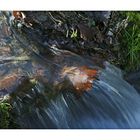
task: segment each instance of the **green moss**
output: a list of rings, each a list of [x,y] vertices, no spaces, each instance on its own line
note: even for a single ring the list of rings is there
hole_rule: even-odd
[[[8,128],[9,127],[10,119],[10,113],[9,112],[11,108],[11,105],[9,103],[3,102],[1,103],[0,104],[0,128]]]

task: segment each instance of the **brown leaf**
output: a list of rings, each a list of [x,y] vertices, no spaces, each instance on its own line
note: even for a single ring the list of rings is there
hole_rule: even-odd
[[[16,19],[21,19],[22,17],[22,15],[20,11],[13,11],[13,15],[15,18]]]
[[[16,20],[20,20],[25,18],[26,17],[24,13],[23,15],[23,12],[19,11],[13,11],[13,16],[14,16]]]
[[[85,66],[83,67],[64,67],[62,71],[62,77],[67,77],[73,85],[77,91],[81,92],[84,91],[90,90],[92,87],[93,81],[96,79],[98,71],[95,69],[91,69]]]

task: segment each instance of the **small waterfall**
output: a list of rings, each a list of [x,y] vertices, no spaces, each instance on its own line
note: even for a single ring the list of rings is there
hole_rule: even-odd
[[[107,62],[104,64],[105,68],[101,69],[97,79],[96,79],[91,86],[90,90],[85,90],[80,97],[74,96],[78,93],[70,87],[69,81],[62,82],[59,74],[62,68],[66,66],[69,67],[77,67],[87,66],[91,68],[95,68],[93,66],[100,66],[95,64],[93,65],[92,58],[83,58],[80,56],[69,51],[60,50],[46,42],[43,42],[43,36],[38,35],[38,30],[32,30],[32,28],[23,28],[22,31],[11,25],[12,21],[11,12],[6,12],[7,21],[0,19],[0,40],[1,38],[0,47],[0,76],[2,80],[10,77],[11,74],[11,79],[3,85],[0,82],[0,99],[7,96],[10,97],[9,101],[11,104],[13,109],[12,111],[14,119],[18,125],[22,128],[76,128],[97,128],[140,128],[140,94],[129,84],[123,79],[123,75],[121,70],[112,65]],[[36,83],[34,79],[35,74],[40,75],[43,74]],[[52,83],[56,81],[60,82],[59,87],[56,88]],[[27,77],[31,77],[32,83]],[[13,76],[15,72],[19,74],[14,76]],[[53,38],[49,37],[52,43]],[[0,12],[0,17],[2,17],[2,12]],[[1,88],[8,86],[4,90]],[[21,54],[25,54],[25,56],[21,56]],[[10,26],[11,31],[8,30]],[[39,55],[41,51],[42,55]],[[43,55],[45,55],[47,60]]]
[[[23,96],[20,95],[15,97],[13,101],[12,100],[15,111],[18,115],[17,119],[17,123],[23,128],[140,128],[140,96],[135,89],[124,80],[121,70],[110,64],[106,61],[105,68],[101,72],[98,79],[94,83],[91,90],[85,92],[80,98],[76,98],[72,92],[75,92],[68,89],[65,89],[59,92],[56,98],[50,99],[48,95],[47,97],[42,84],[39,83],[30,91]],[[52,94],[52,90],[48,87],[48,91]]]

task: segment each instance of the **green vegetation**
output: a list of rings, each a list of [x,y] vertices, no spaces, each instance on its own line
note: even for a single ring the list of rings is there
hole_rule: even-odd
[[[76,30],[72,29],[71,38],[72,38],[76,39],[77,37],[77,28]]]
[[[139,68],[140,64],[140,12],[124,12],[124,15],[127,16],[128,22],[127,28],[123,29],[122,34],[122,43],[123,49],[122,47],[123,53],[123,59],[125,59],[124,62],[124,66],[126,71],[130,71],[135,70],[138,68]]]
[[[5,102],[1,102],[0,105],[0,128],[8,128],[9,127],[10,119],[10,113],[11,105],[10,104]]]

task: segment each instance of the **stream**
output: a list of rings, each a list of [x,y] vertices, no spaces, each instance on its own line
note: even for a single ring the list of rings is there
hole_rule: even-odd
[[[6,99],[12,106],[12,112],[15,118],[15,122],[22,128],[43,128],[76,129],[93,128],[97,129],[116,128],[140,128],[140,95],[133,86],[124,80],[123,72],[118,68],[106,61],[101,64],[101,62],[95,62],[92,58],[76,54],[67,50],[58,49],[56,46],[51,47],[49,54],[47,53],[40,55],[38,50],[36,48],[36,44],[30,42],[18,34],[14,34],[8,25],[5,16],[4,18],[1,12],[0,21],[0,100]]]

